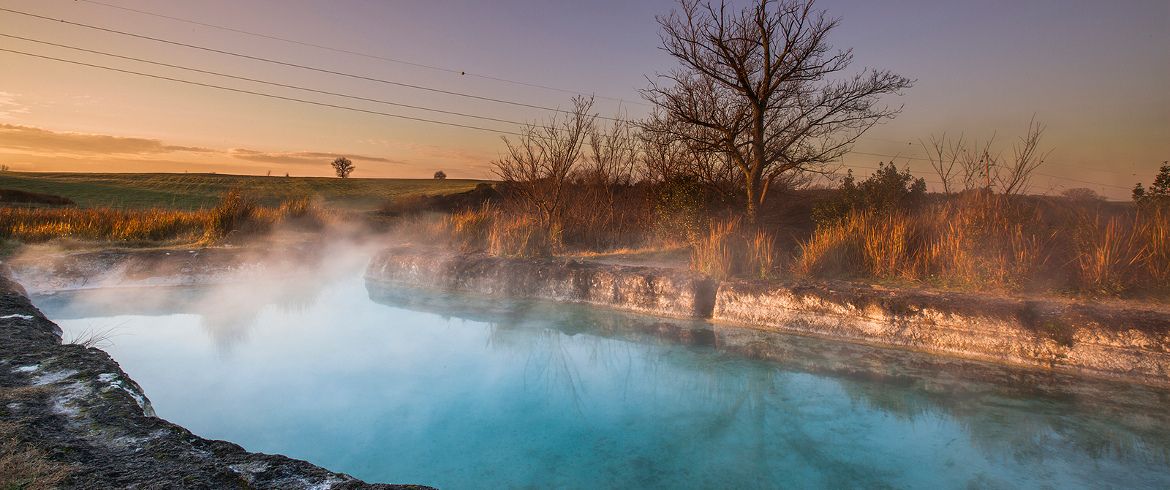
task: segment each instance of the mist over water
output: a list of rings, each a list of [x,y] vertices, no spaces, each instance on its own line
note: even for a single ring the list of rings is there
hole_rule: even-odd
[[[1170,396],[1162,390],[1089,381],[1067,384],[1034,373],[798,337],[716,328],[712,334],[667,341],[648,334],[664,321],[576,305],[510,302],[404,291],[365,283],[363,247],[338,247],[309,273],[266,274],[211,288],[100,289],[33,298],[70,339],[94,331],[109,332],[104,347],[143,388],[159,415],[204,437],[234,441],[249,450],[285,454],[370,481],[424,483],[444,488],[1090,487],[1103,480],[1127,488],[1170,487]],[[737,346],[774,345],[773,362],[748,359],[735,353]],[[671,321],[684,331],[712,332],[704,322]]]

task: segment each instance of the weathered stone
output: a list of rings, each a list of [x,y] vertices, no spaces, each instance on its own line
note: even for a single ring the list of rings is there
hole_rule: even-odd
[[[382,250],[369,264],[367,279],[421,288],[503,297],[540,299],[591,304],[662,316],[703,318],[765,330],[815,336],[1036,368],[1053,369],[1160,385],[1170,385],[1170,313],[1163,309],[1139,308],[1052,299],[1025,299],[973,293],[931,292],[908,289],[891,290],[853,283],[790,283],[778,281],[733,281],[717,283],[700,275],[678,270],[605,264],[558,259],[512,259],[403,247]]]
[[[828,337],[1025,366],[1071,370],[1094,375],[1127,379],[1162,385],[1170,384],[1170,313],[1054,300],[1031,300],[965,293],[933,293],[911,290],[886,290],[858,284],[725,282],[719,286],[712,319],[776,331]]]
[[[551,258],[527,259],[510,259],[477,254],[458,254],[443,250],[424,250],[403,247],[384,250],[372,259],[366,273],[367,279],[391,283],[398,283],[444,291],[454,291],[498,297],[541,299],[568,302],[583,303],[663,316],[691,318],[709,318],[713,305],[715,283],[705,276],[680,270],[612,265]]]

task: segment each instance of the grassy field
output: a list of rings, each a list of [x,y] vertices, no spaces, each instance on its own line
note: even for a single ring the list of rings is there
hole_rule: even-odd
[[[11,189],[56,195],[72,199],[81,207],[107,207],[117,209],[136,209],[159,208],[190,210],[212,208],[219,202],[219,197],[230,189],[244,190],[262,205],[275,206],[286,200],[315,195],[322,197],[328,207],[352,210],[374,210],[393,199],[422,194],[444,194],[469,190],[482,181],[466,180],[326,178],[312,177],[242,176],[238,175],[157,173],[143,174],[115,173],[34,173],[0,172],[0,189]]]

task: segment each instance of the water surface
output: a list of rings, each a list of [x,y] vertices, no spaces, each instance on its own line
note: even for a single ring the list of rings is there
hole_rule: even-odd
[[[579,306],[477,300],[367,285],[356,275],[320,284],[317,278],[216,288],[102,290],[37,297],[34,301],[64,329],[66,339],[108,332],[104,347],[144,389],[158,414],[204,437],[234,441],[250,450],[289,455],[370,481],[428,484],[444,488],[633,488],[1045,488],[1170,488],[1170,395],[1163,390],[1065,377],[834,342],[651,318]]]

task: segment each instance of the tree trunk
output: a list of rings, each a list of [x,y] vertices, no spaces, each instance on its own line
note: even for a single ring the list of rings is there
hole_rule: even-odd
[[[745,213],[745,217],[748,225],[754,228],[758,225],[758,204],[762,201],[761,196],[762,188],[760,176],[758,172],[752,172],[746,176],[746,196],[747,200]]]

